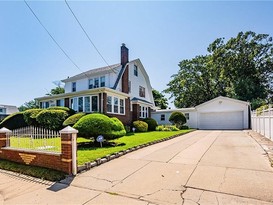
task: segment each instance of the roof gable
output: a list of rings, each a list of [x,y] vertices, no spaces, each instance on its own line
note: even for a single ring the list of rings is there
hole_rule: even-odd
[[[203,103],[195,107],[195,108],[199,108],[211,103],[215,101],[221,100],[225,100],[233,102],[238,103],[249,105],[249,103],[244,101],[239,100],[227,97],[226,97],[221,96],[217,97],[213,99]]]

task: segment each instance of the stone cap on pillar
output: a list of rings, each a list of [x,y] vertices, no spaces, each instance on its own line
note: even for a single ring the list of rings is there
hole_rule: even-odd
[[[60,134],[74,134],[78,133],[78,130],[75,129],[70,126],[65,127],[64,129],[60,130]]]
[[[12,131],[4,127],[0,129],[0,133],[11,133]]]

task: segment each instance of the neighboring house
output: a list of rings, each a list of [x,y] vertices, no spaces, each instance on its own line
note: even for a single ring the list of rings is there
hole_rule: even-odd
[[[197,106],[193,108],[170,109],[162,110],[157,110],[152,112],[152,117],[160,124],[171,124],[168,120],[172,112],[177,111],[184,113],[187,119],[187,125],[192,128],[203,129],[250,129],[250,118],[249,120],[250,113],[250,106],[248,102],[246,102],[226,97],[220,96]]]
[[[152,93],[152,89],[148,75],[146,72],[144,67],[139,59],[129,61],[129,51],[125,44],[122,44],[121,49],[121,63],[100,68],[90,70],[68,78],[61,81],[65,83],[65,93],[57,95],[41,97],[36,99],[39,103],[40,108],[45,108],[53,106],[64,106],[69,107],[78,112],[84,112],[88,113],[97,112],[103,113],[109,116],[118,118],[126,125],[130,125],[132,121],[151,116],[151,110],[154,109],[154,101]]]
[[[18,108],[16,106],[8,105],[1,105],[0,103],[0,120],[2,120],[7,116],[16,112],[19,112]]]

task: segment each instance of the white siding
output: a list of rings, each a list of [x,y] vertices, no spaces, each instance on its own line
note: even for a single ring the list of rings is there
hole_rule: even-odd
[[[148,82],[147,81],[147,75],[145,78],[144,69],[141,64],[139,64],[135,62],[129,64],[129,81],[131,81],[131,93],[129,93],[132,99],[134,97],[154,103],[153,102],[152,96],[152,91],[150,86]],[[139,96],[139,86],[141,86],[145,88],[145,98]],[[138,76],[135,76],[134,73],[134,67],[135,63],[138,67]]]
[[[90,78],[84,78],[74,81],[72,81],[77,83],[76,84],[76,91],[81,91],[90,89],[89,88],[89,79],[93,79],[97,77],[100,78],[101,76],[105,76],[105,87],[112,88],[114,85],[116,81],[118,75],[118,71],[117,73],[110,73],[98,75],[90,76]],[[66,84],[65,82],[65,93],[71,93],[72,91],[72,82],[71,82],[67,82]]]
[[[159,125],[169,125],[172,123],[168,120],[173,111],[174,112],[178,110],[169,111],[171,110],[167,110],[164,112],[165,111],[153,112],[151,113],[151,117],[156,120]],[[190,127],[191,128],[197,128],[197,115],[196,111],[180,111],[183,113],[189,113],[189,121],[188,119],[186,125]],[[164,114],[165,116],[165,121],[162,121],[160,116]]]

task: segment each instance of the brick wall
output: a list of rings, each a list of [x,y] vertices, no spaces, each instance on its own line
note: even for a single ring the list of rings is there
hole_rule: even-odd
[[[61,133],[61,154],[55,153],[49,153],[40,151],[26,150],[21,150],[13,148],[6,147],[6,133],[1,132],[2,128],[0,131],[0,158],[3,159],[29,165],[44,167],[62,171],[68,174],[72,174],[72,137],[72,133]]]

